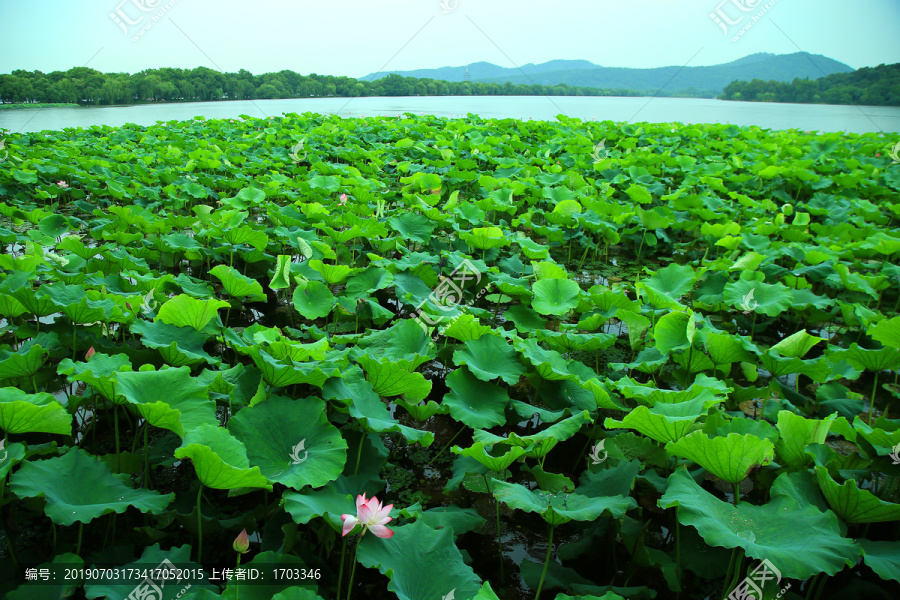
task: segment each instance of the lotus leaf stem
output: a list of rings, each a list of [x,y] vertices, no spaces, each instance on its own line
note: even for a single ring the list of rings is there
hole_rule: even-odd
[[[430,466],[455,440],[465,429],[467,427],[463,426],[450,440],[447,444],[444,445],[441,449],[425,466]]]
[[[76,555],[80,556],[83,534],[84,522],[79,522],[78,534],[75,553]]]
[[[202,535],[202,522],[201,501],[203,485],[201,481],[199,484],[197,499],[197,514],[198,542],[197,563],[202,565],[202,544],[203,540]]]
[[[539,585],[536,593],[535,600],[539,600],[551,557],[553,544],[553,539],[554,527],[551,523],[549,530],[548,547],[546,556]]]
[[[337,591],[334,597],[339,600],[341,596],[344,569],[346,548],[347,546],[347,538],[342,539],[342,545],[340,559],[339,572],[337,586]]]
[[[501,536],[500,521],[499,502],[493,495],[491,486],[485,474],[482,474],[482,476],[489,493],[490,493],[495,505],[497,536],[498,548],[500,564],[500,575],[501,581],[505,581],[504,570],[503,552]]]
[[[357,540],[354,552],[353,563],[351,570],[350,579],[348,585],[347,596],[347,600],[350,600],[352,593],[352,589],[355,573],[357,562],[358,550],[359,544],[365,531],[363,528],[363,534],[362,532]]]
[[[870,402],[870,406],[868,418],[868,425],[871,426],[873,416],[874,404],[877,389],[878,375],[878,371],[875,371],[871,396]]]
[[[366,436],[365,431],[362,431],[361,434],[357,455],[356,463],[354,471],[354,475],[358,474],[359,465],[360,465],[362,449],[364,441]]]

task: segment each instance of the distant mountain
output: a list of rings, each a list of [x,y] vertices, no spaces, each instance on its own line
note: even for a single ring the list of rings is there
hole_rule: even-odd
[[[692,89],[712,96],[720,94],[730,82],[737,80],[791,81],[796,78],[815,79],[836,73],[847,73],[855,71],[850,66],[825,56],[800,53],[781,55],[758,53],[722,65],[689,67],[674,66],[645,69],[638,69],[600,66],[584,60],[556,60],[537,65],[527,64],[518,69],[501,67],[485,61],[465,66],[409,71],[394,71],[369,74],[361,79],[369,82],[396,73],[403,76],[459,82],[465,81],[467,71],[472,82],[554,85],[565,84],[572,86],[591,87],[605,89],[626,89],[653,94],[661,89],[663,96]]]

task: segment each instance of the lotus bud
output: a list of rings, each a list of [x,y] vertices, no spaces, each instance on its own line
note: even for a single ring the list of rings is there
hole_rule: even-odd
[[[234,541],[233,545],[233,549],[237,552],[242,554],[246,554],[249,550],[249,538],[245,528],[244,528]]]

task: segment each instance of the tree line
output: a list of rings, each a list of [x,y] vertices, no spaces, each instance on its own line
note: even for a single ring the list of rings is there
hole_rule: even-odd
[[[813,80],[807,79],[795,79],[790,83],[755,79],[751,81],[735,81],[726,86],[719,98],[729,100],[798,103],[853,104],[876,106],[900,106],[900,63],[889,65],[883,64],[873,68],[862,68],[850,73],[840,73]]]
[[[305,76],[289,70],[255,76],[243,69],[236,73],[223,73],[204,67],[192,69],[165,68],[145,70],[135,74],[123,73],[103,73],[87,67],[78,67],[67,70],[50,72],[16,70],[9,74],[0,74],[0,103],[74,103],[88,105],[115,105],[165,101],[206,101],[322,97],[406,96],[529,95],[572,96],[640,96],[645,94],[630,90],[604,90],[588,87],[576,87],[565,84],[553,85],[515,85],[511,83],[455,82],[407,77],[395,74],[373,81],[363,81],[349,77],[312,74]]]

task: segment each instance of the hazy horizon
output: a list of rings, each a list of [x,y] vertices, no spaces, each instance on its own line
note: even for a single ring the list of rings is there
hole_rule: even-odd
[[[59,0],[25,3],[0,0],[0,71],[63,71],[83,65],[104,72],[137,72],[154,67],[193,68],[203,66],[232,73],[245,69],[256,75],[284,70],[359,78],[380,71],[402,71],[456,67],[484,61],[511,68],[557,60],[586,60],[604,67],[647,68],[725,64],[755,53],[790,54],[797,52],[823,55],[855,68],[900,62],[900,42],[895,34],[900,24],[900,4],[894,0],[868,0],[849,6],[835,1],[785,0],[648,0],[639,4],[628,0],[579,0],[551,6],[531,0],[387,0],[379,3],[346,0],[327,3],[263,0],[250,5],[232,0],[216,1],[214,10],[203,0],[86,0],[76,5]],[[735,42],[733,37],[749,23],[751,27]]]

